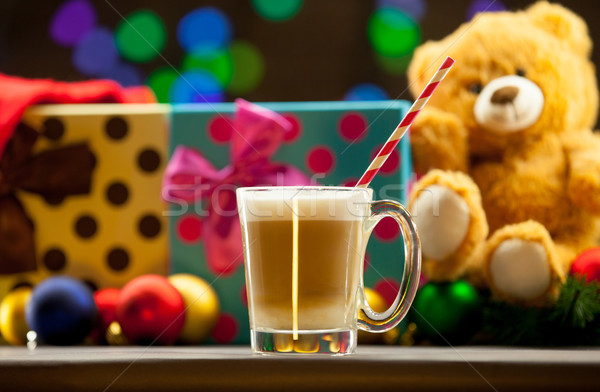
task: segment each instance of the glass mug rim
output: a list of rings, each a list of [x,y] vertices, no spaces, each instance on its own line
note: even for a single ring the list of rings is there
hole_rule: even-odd
[[[315,190],[333,190],[346,191],[369,192],[372,197],[373,189],[371,188],[363,188],[344,186],[335,186],[313,185],[309,185],[307,186],[265,186],[245,187],[241,187],[237,188],[236,192],[261,191],[293,190],[297,190],[301,191],[308,190],[306,191]]]
[[[255,192],[262,193],[273,193],[278,194],[277,201],[290,201],[299,195],[305,198],[311,199],[311,197],[332,201],[342,201],[347,214],[342,214],[357,218],[363,219],[370,216],[369,206],[373,201],[373,189],[341,186],[307,185],[309,186],[271,186],[239,187],[236,191],[236,196],[238,199],[238,209],[241,213],[241,205],[240,200],[251,200],[258,201],[249,195]],[[339,211],[335,209],[341,206],[336,204],[331,211],[330,209],[327,218],[331,219],[336,217]],[[302,213],[297,213],[299,218],[316,217],[316,211],[311,210],[308,216],[304,210]],[[327,192],[331,192],[331,197],[323,197],[322,194]],[[343,197],[339,199],[336,197],[338,192],[344,193]],[[267,215],[256,215],[261,218],[268,218],[273,216]],[[287,194],[284,192],[296,192],[292,194]]]

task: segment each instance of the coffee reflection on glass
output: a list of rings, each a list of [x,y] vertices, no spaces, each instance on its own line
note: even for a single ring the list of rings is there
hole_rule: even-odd
[[[237,193],[243,239],[252,347],[256,353],[327,353],[344,354],[353,352],[356,346],[356,328],[385,331],[400,322],[412,300],[416,286],[414,282],[420,263],[420,252],[414,227],[397,208],[407,214],[399,204],[393,202],[392,211],[373,212],[374,205],[371,190],[340,187],[265,187],[261,188],[240,188]],[[398,298],[395,305],[400,308],[401,315],[391,311],[387,317],[373,312],[366,304],[362,283],[363,261],[368,238],[373,228],[382,217],[389,215],[401,220],[401,226],[408,248],[406,254],[412,258],[405,263],[404,289],[411,294],[402,301]],[[372,328],[362,326],[372,320],[376,323]],[[363,314],[363,320],[359,320],[359,313]]]

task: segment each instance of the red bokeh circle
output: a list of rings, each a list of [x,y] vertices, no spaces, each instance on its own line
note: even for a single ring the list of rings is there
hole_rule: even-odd
[[[212,333],[212,337],[215,341],[217,343],[223,344],[230,343],[236,338],[239,328],[238,323],[233,315],[226,313],[222,313],[219,318],[214,328]]]
[[[210,120],[208,127],[208,135],[211,140],[215,143],[220,144],[224,144],[228,143],[231,138],[233,131],[233,127],[232,120],[229,118],[221,115],[217,115]]]
[[[400,285],[395,279],[391,278],[382,278],[375,283],[374,288],[387,302],[388,306],[392,306],[399,291]]]
[[[284,114],[283,117],[290,122],[292,126],[289,132],[284,135],[284,143],[293,143],[299,139],[302,133],[302,129],[303,129],[301,121],[298,117],[292,114]]]
[[[309,169],[312,173],[321,173],[328,174],[334,169],[335,165],[335,156],[329,147],[322,145],[313,148],[309,151],[306,157],[307,165]]]
[[[338,129],[339,133],[343,140],[347,142],[354,142],[362,140],[367,134],[368,124],[366,118],[362,114],[358,113],[348,113],[342,116],[338,124]]]
[[[399,226],[393,218],[389,217],[385,217],[375,226],[374,233],[377,239],[383,242],[390,242],[395,240],[398,236],[400,232]]]
[[[240,297],[241,301],[246,307],[248,306],[248,302],[247,289],[245,284],[243,284],[241,289],[240,292]]]
[[[390,154],[385,162],[381,167],[378,173],[379,174],[384,176],[394,174],[398,169],[400,165],[400,155],[396,147]],[[371,160],[375,159],[375,158],[381,149],[382,146],[379,146],[373,150],[371,154]]]
[[[354,187],[358,181],[360,179],[358,178],[353,177],[345,179],[342,183],[342,185],[348,187]]]
[[[184,243],[192,244],[197,242],[201,240],[202,236],[203,228],[203,221],[199,217],[194,215],[189,214],[180,218],[177,223],[177,234],[180,241]]]

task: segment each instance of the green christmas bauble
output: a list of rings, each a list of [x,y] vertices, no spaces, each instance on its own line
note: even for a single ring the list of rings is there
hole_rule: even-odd
[[[439,344],[461,344],[469,340],[481,327],[482,303],[478,293],[473,286],[464,281],[438,283],[429,282],[420,289],[415,298],[412,309],[412,320],[416,323],[418,335]]]

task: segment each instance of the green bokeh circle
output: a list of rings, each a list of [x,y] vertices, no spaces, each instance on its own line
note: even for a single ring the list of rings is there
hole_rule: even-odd
[[[184,56],[182,63],[182,70],[185,71],[202,69],[210,72],[215,75],[222,88],[227,87],[231,82],[233,75],[233,61],[231,53],[227,50],[220,50],[207,53],[191,53]]]
[[[264,60],[262,55],[254,45],[244,41],[236,41],[230,47],[230,52],[233,63],[233,74],[231,80],[226,90],[230,93],[236,95],[245,94],[255,89],[262,80],[265,70]]]
[[[150,74],[147,80],[147,85],[151,87],[160,103],[169,103],[169,91],[173,83],[179,75],[176,71],[168,67],[164,67],[157,70]]]
[[[157,56],[164,48],[166,43],[166,30],[163,22],[159,16],[153,12],[148,10],[141,10],[128,15],[117,27],[115,34],[115,42],[121,56],[125,59],[134,62],[146,62],[151,60]]]
[[[408,54],[414,50],[421,40],[421,31],[419,26],[412,18],[401,11],[396,9],[383,8],[375,11],[369,19],[367,29],[367,34],[372,46],[379,55],[389,57],[400,57]]]
[[[409,65],[412,58],[412,53],[404,56],[396,57],[392,57],[382,56],[374,52],[376,62],[379,67],[389,74],[394,75],[404,75]]]
[[[272,21],[284,21],[290,19],[298,13],[304,0],[252,0],[252,4],[256,12],[265,19]]]

